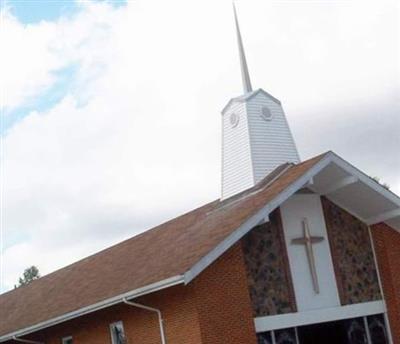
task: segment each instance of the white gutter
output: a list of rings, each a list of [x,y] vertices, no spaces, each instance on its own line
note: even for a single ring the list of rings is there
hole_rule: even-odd
[[[121,303],[125,299],[131,299],[167,288],[184,283],[184,278],[181,274],[149,285],[148,285],[123,294],[110,298],[86,307],[81,308],[75,311],[64,314],[60,316],[22,329],[2,336],[0,338],[0,343],[35,332],[78,317],[112,306]]]
[[[15,336],[11,339],[18,342],[33,344],[43,344],[45,343],[41,342],[30,340],[18,338]]]
[[[123,301],[125,304],[143,309],[149,311],[157,313],[159,322],[160,334],[161,338],[161,342],[162,344],[166,344],[165,334],[164,331],[163,320],[162,315],[160,310],[152,307],[147,306],[134,302],[129,301],[125,298],[124,297]]]

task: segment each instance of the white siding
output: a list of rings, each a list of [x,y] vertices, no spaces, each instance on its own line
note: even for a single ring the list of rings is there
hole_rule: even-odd
[[[282,106],[263,93],[261,92],[247,101],[247,111],[249,119],[249,128],[255,184],[280,165],[287,162],[291,162],[298,163],[300,159],[285,115]],[[262,106],[267,106],[270,110],[272,114],[272,118],[269,122],[262,118],[261,113]]]
[[[252,167],[249,132],[245,103],[233,102],[227,110],[222,116],[222,199],[227,198],[254,185],[253,171]],[[232,128],[230,117],[232,113],[236,113],[240,118],[238,125]]]
[[[265,92],[260,89],[251,93],[231,100],[223,111],[222,120],[222,199],[232,196],[253,186],[261,180],[281,164],[288,162],[299,163],[298,153],[283,110],[279,102]],[[271,120],[265,120],[261,115],[261,110],[266,105],[272,114]],[[239,124],[233,128],[230,120],[232,113],[236,113],[240,118]]]
[[[286,245],[297,305],[298,312],[302,312],[317,309],[339,307],[340,303],[327,233],[322,207],[319,195],[307,194],[298,194],[293,196],[283,204],[281,206],[282,221]],[[305,247],[304,245],[294,245],[291,243],[292,239],[303,237],[302,218],[307,218],[312,236],[321,236],[325,239],[321,242],[313,245],[313,251],[315,259],[316,270],[320,288],[320,293],[316,294],[313,288],[311,273]]]

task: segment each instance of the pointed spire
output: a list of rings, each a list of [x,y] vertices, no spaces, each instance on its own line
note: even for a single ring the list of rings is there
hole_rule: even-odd
[[[233,1],[233,7],[235,19],[237,35],[238,44],[241,68],[242,79],[244,92],[247,93],[252,91],[252,88],[246,60],[243,44],[239,27],[235,3]]]

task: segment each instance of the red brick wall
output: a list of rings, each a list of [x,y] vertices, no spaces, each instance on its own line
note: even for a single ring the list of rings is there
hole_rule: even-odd
[[[43,331],[32,338],[45,341],[46,344],[61,344],[61,337],[72,335],[74,340],[74,344],[107,344],[111,343],[109,324],[118,321],[123,321],[126,336],[129,344],[139,343],[144,344],[161,344],[157,314],[123,304],[120,304],[64,323]],[[191,287],[177,286],[141,298],[134,301],[158,308],[162,311],[166,336],[169,344],[201,344],[201,340],[195,299]]]
[[[256,344],[256,339],[251,307],[241,246],[236,245],[216,261],[190,284],[186,286],[176,286],[141,298],[135,301],[160,309],[163,315],[166,335],[168,344]],[[72,335],[74,340],[74,344],[107,344],[111,343],[109,324],[118,321],[123,321],[128,344],[161,344],[157,314],[123,304],[120,304],[67,322],[45,330],[27,338],[43,341],[47,344],[60,344],[62,337]]]
[[[379,269],[381,279],[391,327],[394,344],[400,344],[400,233],[397,232],[392,228],[383,223],[372,226],[372,233]]]
[[[247,284],[247,277],[242,249],[239,242],[201,274],[194,282],[194,288],[197,300],[197,306],[202,339],[202,344],[224,344],[228,343],[237,344],[256,344],[256,338],[250,297]]]

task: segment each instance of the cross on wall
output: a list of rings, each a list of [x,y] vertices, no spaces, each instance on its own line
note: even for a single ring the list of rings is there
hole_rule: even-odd
[[[324,237],[318,236],[313,236],[311,235],[308,222],[306,218],[303,218],[302,222],[303,230],[303,236],[298,238],[292,239],[291,244],[294,245],[304,245],[306,250],[310,271],[313,283],[313,287],[316,294],[320,294],[320,291],[317,272],[316,269],[315,259],[313,249],[313,244],[321,243],[324,239]]]

